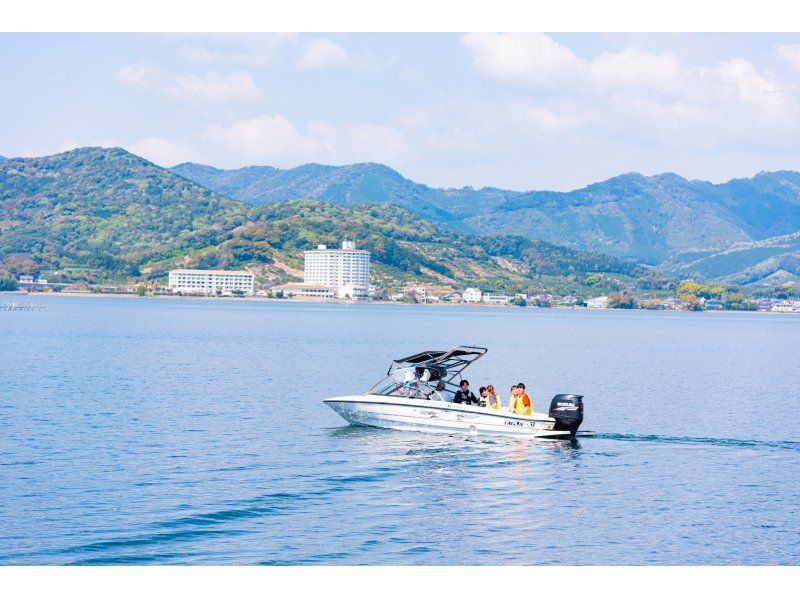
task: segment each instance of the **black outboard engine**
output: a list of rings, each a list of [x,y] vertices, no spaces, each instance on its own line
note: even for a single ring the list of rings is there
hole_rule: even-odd
[[[558,394],[552,399],[549,411],[549,416],[555,420],[554,431],[569,431],[571,435],[575,435],[583,420],[583,395],[565,394]]]

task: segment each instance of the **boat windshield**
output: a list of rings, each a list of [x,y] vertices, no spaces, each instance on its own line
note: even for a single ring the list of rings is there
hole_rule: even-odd
[[[479,347],[460,346],[448,351],[427,351],[393,361],[385,378],[372,387],[367,393],[374,394],[415,398],[427,398],[450,401],[458,388],[463,370],[486,353],[487,349]]]

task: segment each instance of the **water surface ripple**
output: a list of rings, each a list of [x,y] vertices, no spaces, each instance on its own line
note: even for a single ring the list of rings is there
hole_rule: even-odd
[[[0,313],[0,564],[800,564],[800,416],[798,412],[800,318],[791,315],[586,312],[579,311],[54,297],[45,299],[47,311]],[[526,381],[539,411],[556,392],[577,392],[586,395],[586,427],[597,435],[572,441],[545,442],[415,434],[348,426],[320,402],[326,397],[363,391],[379,378],[393,358],[426,349],[445,348],[462,343],[488,346],[490,353],[467,372],[474,386],[491,382],[505,394],[511,382]]]

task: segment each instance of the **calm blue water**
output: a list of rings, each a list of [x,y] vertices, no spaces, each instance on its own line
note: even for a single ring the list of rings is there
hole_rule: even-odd
[[[791,315],[648,313],[341,305],[67,297],[38,299],[50,308],[42,312],[0,312],[0,564],[800,564],[800,437],[798,345],[800,318]],[[586,394],[586,428],[600,434],[573,444],[510,440],[495,441],[349,427],[320,402],[323,398],[365,390],[385,372],[392,358],[431,348],[447,348],[460,342],[488,346],[489,354],[467,371],[474,386],[490,381],[503,390],[518,379],[526,382],[539,411],[555,392]]]

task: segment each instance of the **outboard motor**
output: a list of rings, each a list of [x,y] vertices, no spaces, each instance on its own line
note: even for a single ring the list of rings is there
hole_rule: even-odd
[[[555,420],[554,431],[569,431],[571,435],[575,435],[583,420],[583,395],[567,394],[558,394],[552,399],[549,411],[549,416]]]

